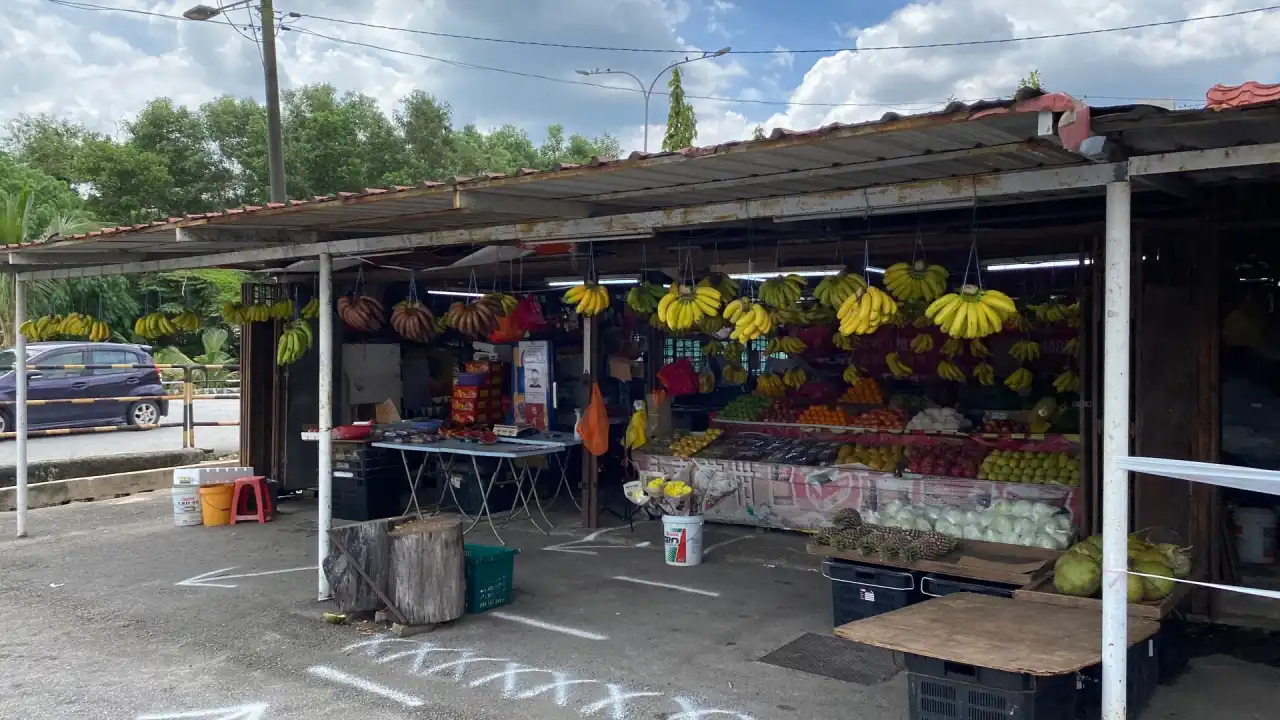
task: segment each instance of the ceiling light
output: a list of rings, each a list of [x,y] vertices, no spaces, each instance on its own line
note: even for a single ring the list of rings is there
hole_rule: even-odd
[[[1058,259],[1031,260],[1021,261],[995,261],[984,266],[983,270],[993,272],[1027,270],[1035,270],[1078,267],[1081,263],[1080,258],[1062,258]],[[1088,265],[1092,264],[1092,259],[1085,258],[1084,264]]]
[[[867,266],[865,269],[867,272],[882,275],[887,271],[883,268],[875,266]]]
[[[724,265],[712,266],[711,271],[726,274],[729,278],[739,280],[765,281],[772,278],[796,275],[803,277],[823,277],[836,275],[846,270],[845,266],[841,265],[811,266],[800,266],[788,268],[779,268],[768,271],[756,270],[752,263],[746,264]]]
[[[461,297],[476,298],[485,297],[484,293],[464,291],[446,290],[429,290],[425,293],[429,295]]]
[[[638,284],[640,281],[639,277],[634,275],[620,275],[616,276],[602,276],[595,281],[601,285],[629,285]],[[550,278],[545,283],[550,287],[572,287],[585,283],[585,278]]]

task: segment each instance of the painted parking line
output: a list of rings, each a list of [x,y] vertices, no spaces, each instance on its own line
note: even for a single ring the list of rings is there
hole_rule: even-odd
[[[648,580],[626,576],[613,576],[612,579],[620,581],[628,582],[678,591],[710,597],[720,597],[719,592],[708,591],[690,587]]]
[[[312,675],[335,683],[344,685],[389,699],[406,707],[415,708],[423,705],[424,701],[419,698],[378,683],[331,668],[324,666],[313,666],[307,670]]]
[[[608,640],[607,636],[592,632],[571,627],[559,625],[529,617],[500,611],[489,611],[489,616],[541,629],[560,633],[584,639],[600,641]]]
[[[713,551],[731,544],[757,537],[753,535],[744,535],[730,538],[707,546],[703,549],[703,556],[709,555]]]

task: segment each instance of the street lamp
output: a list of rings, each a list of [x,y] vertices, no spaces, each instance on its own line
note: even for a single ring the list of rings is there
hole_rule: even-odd
[[[687,58],[673,63],[665,67],[656,75],[651,83],[646,87],[639,77],[628,71],[622,70],[605,69],[585,70],[580,69],[575,71],[578,75],[587,76],[613,74],[618,75],[625,75],[636,81],[645,100],[644,131],[643,152],[648,153],[649,104],[657,82],[667,71],[681,65],[706,59],[721,57],[731,52],[731,48],[727,46],[713,52],[703,52],[699,57]]]
[[[272,0],[259,0],[262,35],[262,56],[264,68],[268,122],[268,151],[270,198],[273,203],[286,203],[286,191],[282,144],[282,135],[275,39],[275,20]],[[227,10],[250,4],[253,0],[238,0],[221,6],[196,5],[182,14],[185,18],[195,21],[209,21]]]

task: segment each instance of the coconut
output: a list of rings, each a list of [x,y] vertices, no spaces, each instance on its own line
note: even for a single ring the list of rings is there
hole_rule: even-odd
[[[1101,550],[1087,540],[1082,542],[1078,543],[1067,550],[1068,553],[1074,553],[1083,555],[1089,558],[1095,562],[1101,563]]]
[[[1100,565],[1082,553],[1069,552],[1064,554],[1055,562],[1054,579],[1054,587],[1063,594],[1081,597],[1090,597],[1100,590],[1102,574]]]
[[[1138,603],[1143,601],[1145,593],[1144,578],[1140,578],[1132,575],[1127,575],[1127,602],[1132,603]]]
[[[1181,579],[1189,577],[1192,571],[1191,548],[1183,548],[1171,543],[1163,543],[1155,546],[1155,549],[1163,555],[1165,564],[1173,570],[1173,577]]]
[[[1160,579],[1149,577],[1140,578],[1143,588],[1143,599],[1149,601],[1163,599],[1173,592],[1176,584],[1173,578],[1173,570],[1160,562],[1138,562],[1133,565],[1132,570],[1147,575],[1158,575],[1168,579]]]

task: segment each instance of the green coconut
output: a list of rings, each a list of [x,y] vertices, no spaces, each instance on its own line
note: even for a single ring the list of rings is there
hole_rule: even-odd
[[[1168,566],[1165,555],[1154,549],[1131,550],[1128,554],[1128,558],[1131,564],[1136,563],[1157,563]]]
[[[1100,565],[1083,552],[1068,552],[1061,555],[1055,564],[1054,579],[1054,586],[1060,592],[1067,595],[1082,597],[1088,597],[1097,593],[1100,587],[1102,574]]]
[[[1127,575],[1127,602],[1132,603],[1139,603],[1143,601],[1145,595],[1144,578],[1140,578],[1132,575]]]
[[[1165,564],[1173,570],[1173,577],[1181,579],[1189,577],[1192,571],[1191,548],[1184,548],[1172,543],[1164,543],[1156,545],[1156,550],[1163,555]]]
[[[1149,601],[1163,599],[1173,592],[1176,584],[1173,579],[1158,579],[1150,577],[1141,577],[1140,580],[1143,588],[1142,599]],[[1132,570],[1147,575],[1157,575],[1163,578],[1174,578],[1174,570],[1160,562],[1138,562],[1133,565]],[[1131,581],[1135,576],[1130,576]]]

